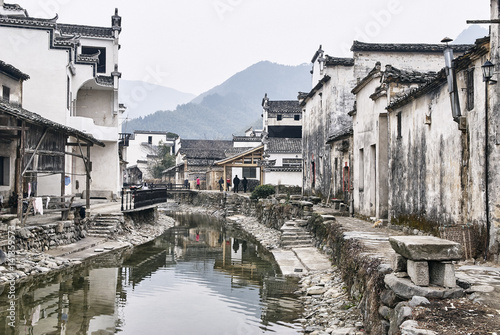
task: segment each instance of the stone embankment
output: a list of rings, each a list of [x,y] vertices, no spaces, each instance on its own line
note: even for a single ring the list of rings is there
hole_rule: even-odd
[[[116,230],[121,232],[114,235],[80,238],[76,239],[67,237],[67,241],[78,243],[65,243],[61,236],[68,234],[72,236],[73,231],[79,230],[81,234],[85,234],[84,227],[88,227],[89,223],[78,225],[73,224],[73,228],[66,227],[66,221],[53,224],[47,224],[40,227],[29,227],[17,229],[16,243],[21,243],[17,250],[0,264],[0,291],[7,282],[21,282],[27,279],[55,272],[81,264],[83,260],[99,255],[103,252],[135,246],[145,243],[157,237],[174,225],[175,221],[173,218],[160,214],[155,225],[143,224],[129,220],[123,220],[121,226]],[[41,243],[41,250],[25,248],[35,241],[49,241],[47,240],[57,241],[58,245],[50,244],[51,248],[46,250]]]

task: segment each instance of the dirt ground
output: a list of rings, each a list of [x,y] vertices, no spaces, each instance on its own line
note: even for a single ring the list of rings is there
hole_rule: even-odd
[[[413,315],[413,319],[417,321],[420,329],[426,329],[435,331],[438,335],[471,335],[496,334],[500,335],[500,311],[488,307],[482,304],[474,302],[466,298],[460,298],[462,299],[432,300],[430,305],[415,307]]]

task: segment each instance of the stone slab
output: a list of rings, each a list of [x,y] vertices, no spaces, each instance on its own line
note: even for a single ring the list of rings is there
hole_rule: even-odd
[[[389,274],[384,277],[384,282],[397,296],[406,300],[410,300],[414,296],[420,296],[428,298],[436,298],[441,299],[452,298],[450,299],[462,297],[464,293],[463,289],[459,288],[453,288],[449,289],[441,287],[433,286],[424,287],[415,285],[409,278],[399,278],[394,274]]]
[[[307,273],[307,269],[303,265],[292,250],[276,249],[271,250],[274,257],[280,268],[283,275],[286,276],[301,276]]]
[[[407,272],[409,276],[413,283],[419,286],[428,286],[430,281],[429,277],[429,266],[427,261],[419,261],[407,260]]]
[[[331,264],[330,260],[315,247],[304,247],[300,248],[292,248],[292,250],[296,256],[306,268],[309,271],[321,271],[326,270],[331,268]]]
[[[458,260],[462,259],[463,255],[463,251],[462,246],[458,243],[451,241],[431,236],[392,236],[388,238],[391,245],[395,252],[403,256],[408,259],[416,261],[435,261]]]

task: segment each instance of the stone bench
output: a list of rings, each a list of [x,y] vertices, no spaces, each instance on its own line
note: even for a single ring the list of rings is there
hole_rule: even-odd
[[[452,241],[430,236],[395,236],[389,237],[389,241],[396,254],[393,263],[393,268],[395,272],[402,272],[406,271],[411,280],[415,285],[422,286],[428,286],[431,284],[444,287],[452,288],[456,286],[456,282],[454,268],[452,261],[461,259],[463,254],[462,248],[460,244]]]

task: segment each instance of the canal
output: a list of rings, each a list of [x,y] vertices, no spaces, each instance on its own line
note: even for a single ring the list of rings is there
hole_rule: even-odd
[[[9,302],[5,291],[0,296],[0,333],[7,334],[219,334],[302,334],[302,325],[294,320],[300,318],[302,309],[299,299],[293,292],[298,288],[296,279],[283,277],[272,256],[251,237],[242,231],[225,225],[207,216],[170,213],[178,222],[164,234],[149,243],[124,251],[107,253],[49,277],[38,278],[17,286],[16,315],[16,328],[9,327],[7,306]]]

